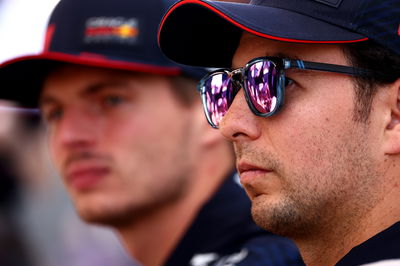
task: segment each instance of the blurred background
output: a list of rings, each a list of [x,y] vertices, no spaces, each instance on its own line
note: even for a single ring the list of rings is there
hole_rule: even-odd
[[[26,110],[20,110],[10,102],[0,101],[0,266],[122,266],[139,265],[128,256],[115,235],[110,229],[86,224],[78,218],[57,173],[52,167],[46,144],[44,128],[40,124],[38,113]],[[51,11],[59,0],[0,0],[0,63],[19,56],[40,52],[44,38],[45,28]],[[231,0],[235,2],[247,2],[247,0]],[[0,83],[0,89],[5,89]]]
[[[1,42],[0,57],[0,62],[24,54],[39,52],[42,45],[44,32],[49,14],[58,1],[59,0],[37,0],[33,1],[25,0],[0,0],[0,38]]]

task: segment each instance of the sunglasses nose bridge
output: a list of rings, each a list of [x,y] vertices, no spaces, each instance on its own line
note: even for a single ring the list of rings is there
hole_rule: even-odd
[[[232,80],[236,82],[240,82],[240,84],[243,79],[243,70],[242,68],[238,68],[238,69],[233,70],[230,72],[230,76]]]
[[[236,95],[239,90],[244,87],[243,80],[243,70],[241,67],[230,72],[230,77],[232,81],[234,89],[234,95]]]

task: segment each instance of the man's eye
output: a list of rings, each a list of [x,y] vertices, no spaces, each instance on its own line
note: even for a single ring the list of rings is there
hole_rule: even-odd
[[[291,79],[287,77],[285,77],[285,88],[288,87],[294,83],[294,80]]]
[[[46,122],[50,122],[55,121],[61,118],[62,114],[63,113],[61,108],[57,108],[57,109],[45,111],[42,111],[42,116],[45,120]]]
[[[113,95],[105,97],[103,101],[106,106],[116,106],[122,104],[124,101],[123,97],[115,95]]]

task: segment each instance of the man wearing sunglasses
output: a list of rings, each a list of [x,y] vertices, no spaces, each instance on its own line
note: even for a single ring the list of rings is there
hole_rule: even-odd
[[[292,238],[298,246],[307,265],[362,265],[378,261],[390,262],[397,266],[400,262],[400,31],[400,2],[389,0],[252,0],[249,5],[201,0],[183,0],[172,6],[163,19],[159,34],[159,43],[162,50],[169,58],[183,64],[221,68],[205,76],[198,85],[208,122],[234,144],[240,180],[252,202],[252,216],[258,225],[275,233]]]
[[[292,241],[265,232],[251,221],[250,203],[243,190],[235,181],[233,152],[230,143],[224,140],[219,132],[211,129],[203,118],[201,102],[197,96],[196,83],[207,71],[175,65],[164,57],[157,46],[156,33],[165,3],[160,0],[138,1],[125,0],[99,1],[61,0],[53,12],[49,23],[44,50],[40,55],[22,57],[3,63],[0,69],[0,79],[2,83],[1,97],[14,100],[28,107],[40,107],[42,117],[47,128],[51,155],[78,212],[86,222],[111,226],[117,230],[127,250],[143,265],[194,265],[303,265]]]

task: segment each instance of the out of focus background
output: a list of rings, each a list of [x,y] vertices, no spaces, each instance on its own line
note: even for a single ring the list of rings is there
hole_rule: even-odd
[[[58,0],[37,0],[33,1],[25,0],[0,0],[0,38],[1,42],[0,57],[0,62],[13,57],[28,53],[39,52],[42,44],[44,30],[49,15]]]
[[[124,266],[137,265],[126,253],[114,233],[110,229],[86,224],[78,218],[72,205],[55,170],[51,166],[45,139],[45,133],[37,113],[18,109],[10,103],[0,100],[0,266]],[[22,55],[37,53],[41,51],[47,21],[51,11],[59,0],[0,0],[0,63]],[[0,89],[8,89],[0,84]]]

